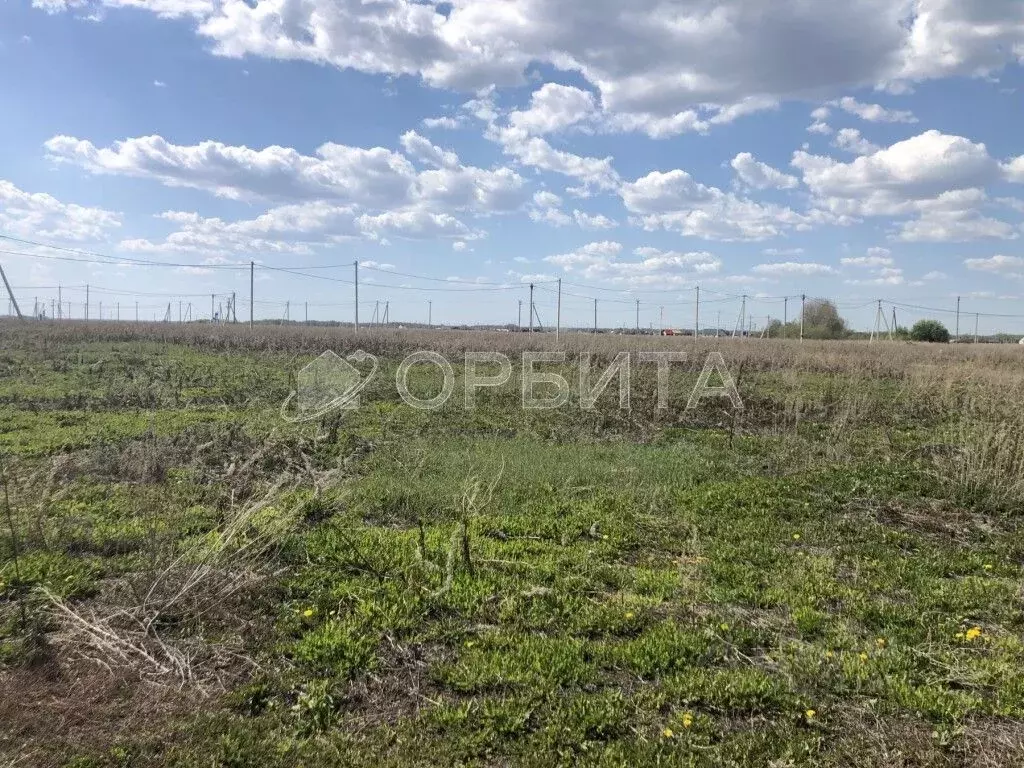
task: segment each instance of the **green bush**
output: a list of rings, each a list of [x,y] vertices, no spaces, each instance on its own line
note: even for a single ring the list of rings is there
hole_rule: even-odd
[[[910,332],[911,338],[915,341],[943,343],[948,343],[950,340],[950,333],[943,324],[936,320],[924,319],[915,323]]]

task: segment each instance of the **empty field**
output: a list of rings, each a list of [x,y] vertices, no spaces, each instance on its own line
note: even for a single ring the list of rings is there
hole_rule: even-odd
[[[4,322],[0,329],[0,766],[526,765],[1011,765],[1024,763],[1024,615],[1021,610],[1024,492],[1024,348],[895,344],[741,341],[571,336],[559,346],[548,336],[310,329]],[[599,371],[620,351],[687,350],[690,359],[671,367],[668,408],[657,410],[655,367],[634,365],[631,410],[620,409],[615,380],[592,410],[581,410],[575,395],[560,409],[523,411],[516,375],[507,386],[479,390],[476,409],[463,408],[462,353],[535,348],[567,350],[561,373],[575,381],[580,355],[593,352]],[[381,357],[381,372],[362,394],[362,408],[296,424],[280,417],[299,370],[323,350],[349,353],[358,347]],[[438,351],[454,360],[455,396],[439,411],[414,410],[396,393],[395,371],[404,355],[419,348]],[[723,398],[684,408],[709,351],[721,351],[746,405],[739,413]],[[430,397],[442,383],[428,368],[417,369],[412,387]]]

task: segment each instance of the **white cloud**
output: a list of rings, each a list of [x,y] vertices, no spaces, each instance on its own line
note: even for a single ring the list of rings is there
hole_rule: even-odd
[[[575,224],[584,229],[609,229],[618,226],[617,222],[601,214],[588,214],[575,208],[570,215],[561,210],[562,198],[555,194],[545,190],[540,190],[533,195],[533,204],[529,211],[529,216],[533,221],[545,223],[560,227]]]
[[[811,117],[816,121],[825,121],[830,117],[831,113],[830,109],[825,106],[817,108],[811,112]]]
[[[452,243],[452,248],[457,252],[463,252],[467,249],[468,245],[465,241],[459,240]]]
[[[995,255],[988,258],[969,258],[964,261],[965,266],[970,270],[986,272],[1015,277],[1024,277],[1024,258],[1015,256]]]
[[[458,166],[459,161],[458,157],[454,152],[446,151],[434,145],[428,140],[414,131],[408,131],[399,139],[407,156],[422,163],[440,168],[453,168]]]
[[[848,266],[872,268],[877,267],[891,267],[894,263],[889,250],[884,248],[870,248],[865,256],[841,258],[840,263],[844,266]]]
[[[802,275],[806,276],[832,274],[835,270],[827,265],[811,262],[778,262],[773,263],[760,264],[753,267],[752,271],[757,274],[774,276],[793,275]]]
[[[844,128],[837,133],[831,145],[837,148],[860,155],[869,155],[877,152],[882,148],[863,138],[858,129]]]
[[[463,223],[450,214],[444,213],[435,213],[420,209],[399,211],[390,211],[375,215],[363,214],[357,218],[356,223],[361,230],[376,239],[389,235],[418,240],[457,238],[461,240],[476,239],[484,235],[472,231]]]
[[[830,135],[834,130],[825,122],[818,120],[809,125],[806,130],[811,133],[822,135]]]
[[[32,0],[46,11],[133,6],[167,17],[195,17],[195,28],[217,55],[239,58],[251,55],[284,60],[302,60],[375,74],[419,76],[435,87],[468,89],[522,84],[529,66],[539,63],[577,74],[597,90],[608,113],[663,119],[700,109],[730,119],[726,111],[751,100],[767,102],[884,83],[890,91],[907,90],[905,83],[955,75],[974,76],[994,72],[1024,56],[1024,5],[1016,0],[850,0],[841,4],[778,0],[767,11],[762,0],[723,0],[713,5],[675,0],[640,0],[627,6],[607,0],[567,4],[558,0],[507,0],[500,2],[421,3],[416,0],[262,0],[257,3],[223,0]]]
[[[540,135],[556,132],[593,118],[598,111],[593,94],[579,88],[552,83],[547,83],[532,94],[529,108],[524,111],[514,111],[509,114],[508,121],[511,127],[521,131],[528,135]]]
[[[689,252],[664,251],[648,247],[636,248],[632,253],[638,259],[625,261],[619,260],[622,244],[612,241],[591,242],[572,252],[546,257],[546,261],[562,268],[567,272],[578,273],[585,279],[616,284],[635,285],[662,284],[667,285],[693,283],[702,275],[715,274],[721,267],[721,261],[707,251]]]
[[[441,129],[454,130],[460,128],[463,123],[461,117],[442,116],[434,118],[426,118],[422,121],[422,125],[428,129]]]
[[[154,87],[160,88],[164,88],[166,87],[166,83],[164,81],[158,80],[154,80],[153,83]]]
[[[781,172],[762,162],[756,160],[750,152],[743,152],[735,156],[731,162],[731,166],[743,183],[755,189],[793,189],[799,186],[799,180],[795,177]]]
[[[880,105],[857,102],[853,97],[844,97],[831,103],[848,113],[853,114],[866,121],[873,122],[905,123],[912,124],[918,122],[917,118],[909,111],[891,110],[885,108]]]
[[[804,254],[805,250],[806,249],[797,247],[795,248],[767,248],[762,251],[764,255],[776,257],[784,257],[799,256]]]
[[[936,281],[948,279],[949,276],[945,273],[940,271],[930,271],[923,276],[921,280],[928,281]]]
[[[647,230],[665,229],[679,232],[684,235],[721,240],[758,240],[777,236],[791,229],[806,229],[818,223],[837,219],[819,211],[804,215],[782,206],[761,204],[698,182],[681,169],[666,172],[656,171],[620,187],[620,194],[628,211],[638,215],[633,219]]]
[[[62,202],[47,193],[32,193],[21,190],[10,181],[0,180],[0,230],[25,238],[82,242],[102,239],[121,225],[121,214],[103,209]]]

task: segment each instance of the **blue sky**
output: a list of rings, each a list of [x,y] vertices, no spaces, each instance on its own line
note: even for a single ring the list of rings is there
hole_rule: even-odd
[[[692,325],[694,285],[702,290],[701,325],[733,326],[743,293],[756,323],[783,315],[783,296],[828,296],[857,328],[871,325],[877,298],[896,305],[901,324],[932,315],[952,325],[956,295],[984,331],[1024,331],[1024,108],[1024,4],[1016,0],[849,0],[841,5],[780,0],[763,16],[761,0],[669,1],[462,0],[438,4],[392,0],[10,0],[0,3],[0,235],[0,258],[23,304],[56,299],[56,285],[79,317],[88,283],[93,316],[121,304],[122,316],[151,317],[192,302],[195,316],[209,315],[209,295],[239,294],[239,317],[248,316],[248,261],[257,261],[256,316],[302,319],[352,318],[352,268],[324,268],[361,261],[361,317],[388,300],[391,319],[434,322],[514,322],[533,279],[542,321],[554,322],[553,280],[563,278],[563,325],[590,325],[596,297],[601,326],[633,325],[639,298],[642,324]],[[105,261],[44,245],[102,254]]]

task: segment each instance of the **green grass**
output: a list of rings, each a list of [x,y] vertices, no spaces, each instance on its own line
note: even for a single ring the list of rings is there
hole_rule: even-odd
[[[260,572],[264,577],[197,614],[186,599],[161,615],[155,630],[163,640],[232,648],[227,692],[179,685],[175,707],[154,707],[141,728],[118,729],[109,703],[92,701],[90,739],[22,723],[19,739],[0,735],[0,757],[31,753],[38,764],[90,766],[129,765],[957,765],[980,753],[991,763],[1019,763],[1024,732],[1020,587],[1024,554],[1018,514],[955,502],[933,462],[916,449],[938,442],[950,417],[920,421],[921,408],[892,406],[897,381],[860,389],[840,374],[805,379],[774,373],[745,377],[744,388],[762,410],[739,427],[703,415],[554,412],[521,414],[515,390],[482,393],[478,410],[415,411],[387,393],[340,421],[288,426],[275,412],[289,389],[288,369],[307,359],[140,344],[82,344],[45,353],[26,343],[9,350],[0,377],[4,447],[19,558],[6,530],[0,540],[0,675],[46,675],[56,664],[73,680],[88,664],[61,640],[62,621],[41,595],[43,587],[84,612],[129,599],[170,562]],[[899,412],[879,411],[836,421],[852,393]],[[818,418],[784,419],[795,397],[823,406]],[[218,552],[258,546],[260,559],[214,560]],[[44,638],[46,663],[28,667],[32,638]],[[232,530],[239,509],[261,498],[268,501]]]

